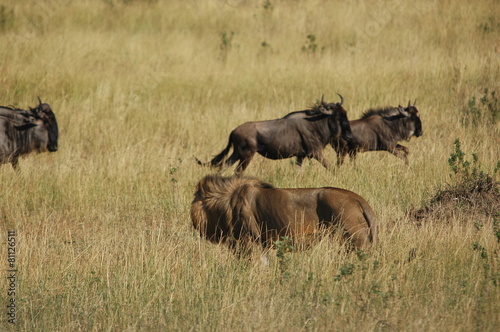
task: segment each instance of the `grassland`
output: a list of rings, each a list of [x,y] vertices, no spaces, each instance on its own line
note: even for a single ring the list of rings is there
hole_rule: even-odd
[[[500,92],[500,2],[492,1],[235,1],[5,0],[0,7],[0,105],[34,106],[38,95],[54,109],[60,127],[59,152],[26,156],[17,173],[8,165],[0,166],[0,274],[0,330],[45,331],[134,331],[138,330],[221,331],[496,331],[500,329],[500,246],[494,231],[500,222],[498,214],[485,215],[466,207],[428,218],[417,226],[406,211],[428,204],[436,192],[461,180],[451,172],[448,160],[458,137],[468,158],[477,153],[480,169],[498,179],[495,168],[500,157],[500,121],[494,119],[495,100]],[[336,92],[343,94],[350,119],[358,118],[368,107],[403,104],[416,98],[423,122],[424,135],[405,144],[411,151],[409,168],[388,153],[359,154],[357,164],[327,171],[316,161],[306,162],[299,173],[291,160],[271,161],[257,156],[246,172],[280,187],[336,186],[355,191],[367,199],[376,211],[381,224],[380,245],[369,253],[347,253],[338,243],[326,239],[310,250],[286,254],[281,260],[273,256],[267,269],[257,261],[238,260],[225,248],[202,241],[191,227],[188,213],[195,183],[211,170],[197,166],[193,156],[207,160],[224,148],[230,130],[245,121],[278,118],[289,112],[308,107],[324,93],[327,101],[336,100]],[[7,322],[7,233],[16,231],[16,325]],[[335,156],[329,147],[324,151],[333,164]]]

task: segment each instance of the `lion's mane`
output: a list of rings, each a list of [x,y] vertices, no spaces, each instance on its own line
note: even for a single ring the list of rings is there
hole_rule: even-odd
[[[273,186],[254,178],[248,177],[223,177],[219,175],[207,175],[197,183],[194,195],[195,196],[191,206],[190,215],[194,228],[199,231],[201,236],[215,243],[237,240],[246,235],[257,239],[260,235],[260,228],[252,214],[251,204],[254,198],[260,188],[273,188]]]

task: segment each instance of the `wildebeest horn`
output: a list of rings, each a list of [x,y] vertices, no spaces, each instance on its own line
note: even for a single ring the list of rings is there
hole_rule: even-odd
[[[411,105],[411,100],[409,100],[407,108],[409,108]]]
[[[42,102],[39,96],[38,97],[38,99],[41,106]]]
[[[339,93],[337,93],[341,99],[340,106],[344,105],[343,104],[344,99],[343,98]]]
[[[407,110],[402,107],[400,105],[398,109],[399,111],[399,113],[406,117],[407,117],[411,114],[407,111],[405,111]]]
[[[322,94],[321,101],[321,105],[325,106],[323,105],[325,105],[324,100],[324,94]]]
[[[414,101],[413,107],[417,106],[416,105],[416,98]]]

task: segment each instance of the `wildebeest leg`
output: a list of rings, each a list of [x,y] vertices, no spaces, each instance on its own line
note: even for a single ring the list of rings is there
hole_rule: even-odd
[[[11,163],[14,170],[19,170],[18,162],[18,158],[16,157],[15,157],[11,159]]]
[[[299,171],[301,170],[302,165],[304,157],[300,156],[297,156],[296,163],[297,166]]]
[[[344,163],[345,157],[345,153],[343,152],[337,152],[337,166],[342,166]]]
[[[236,169],[236,173],[238,174],[242,174],[248,166],[253,157],[253,153],[252,155],[247,156],[242,159],[238,165]]]
[[[241,155],[240,162],[237,167],[235,172],[238,174],[242,174],[248,166],[251,161],[253,158],[256,152],[256,148],[250,148],[240,152]]]
[[[337,159],[337,165],[338,167],[343,165],[345,161],[345,156],[348,154],[349,150],[346,142],[338,142],[335,144],[331,144],[332,148],[336,151]]]
[[[235,162],[240,161],[240,164],[243,157],[236,151],[234,151],[228,159],[224,162],[223,167],[224,168],[226,168],[232,166]]]
[[[356,165],[356,161],[357,151],[355,150],[353,150],[349,152],[349,156],[352,163],[354,163],[354,165]]]
[[[313,158],[314,158],[320,162],[326,169],[329,169],[330,167],[329,161],[325,159],[322,153],[318,153],[313,156]]]
[[[396,156],[404,161],[406,165],[409,165],[409,162],[407,157],[409,153],[409,149],[406,147],[399,144],[397,144],[395,148],[389,151],[390,152]]]

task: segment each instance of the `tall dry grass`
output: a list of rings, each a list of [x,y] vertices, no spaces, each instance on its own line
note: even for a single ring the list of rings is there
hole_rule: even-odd
[[[56,112],[60,130],[59,152],[28,156],[21,161],[19,173],[8,165],[0,166],[0,203],[1,273],[7,274],[7,230],[17,231],[17,325],[9,324],[2,309],[1,329],[56,331],[81,330],[200,330],[205,331],[262,330],[465,330],[496,331],[500,326],[499,245],[493,231],[496,218],[457,210],[445,219],[432,218],[416,228],[404,212],[427,203],[437,190],[456,182],[447,161],[458,137],[466,154],[477,153],[483,170],[492,175],[500,154],[500,126],[485,119],[474,125],[462,124],[471,98],[482,98],[485,88],[500,93],[498,1],[385,1],[208,1],[185,2],[159,1],[7,1],[0,6],[0,105],[33,106],[38,95]],[[246,172],[281,187],[335,186],[350,189],[364,196],[376,210],[381,223],[380,246],[370,253],[347,253],[340,245],[327,239],[308,251],[285,254],[284,260],[272,255],[270,267],[234,258],[226,249],[200,240],[190,224],[188,211],[195,183],[211,170],[197,166],[193,157],[208,160],[225,146],[230,130],[245,121],[277,118],[289,112],[306,108],[324,94],[327,100],[336,100],[336,92],[343,94],[350,119],[358,118],[368,107],[403,104],[417,99],[425,135],[406,144],[411,150],[409,167],[385,152],[360,154],[356,164],[328,171],[315,161],[307,162],[299,174],[291,160],[271,161],[257,156]],[[6,286],[0,287],[0,305],[7,306]],[[336,155],[327,147],[326,155],[333,163]]]

